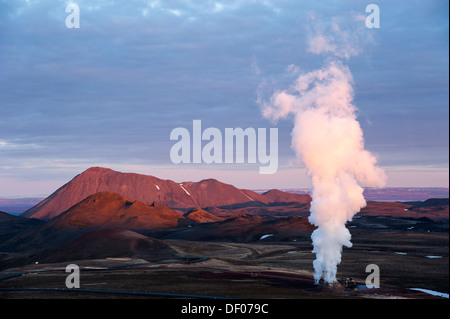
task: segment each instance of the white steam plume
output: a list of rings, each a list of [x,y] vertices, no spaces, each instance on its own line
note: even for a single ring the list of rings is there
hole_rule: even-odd
[[[319,53],[327,52],[336,53],[322,68],[299,76],[288,90],[275,92],[269,102],[262,102],[264,116],[276,120],[294,114],[294,127],[292,133],[292,146],[298,157],[305,165],[313,185],[310,222],[319,227],[312,233],[313,251],[317,256],[313,264],[315,272],[314,277],[317,284],[322,277],[326,283],[336,282],[337,265],[341,262],[342,246],[351,247],[351,236],[345,224],[366,205],[362,188],[358,183],[381,188],[387,180],[384,171],[376,166],[376,158],[369,152],[364,149],[363,133],[356,116],[357,108],[352,104],[353,96],[353,77],[348,67],[342,62],[359,50],[353,48],[347,53],[348,41],[341,47],[339,43],[327,44],[326,38],[320,34],[314,36],[310,42],[310,50]],[[341,30],[335,26],[332,28],[337,31]],[[313,39],[319,39],[317,44]]]

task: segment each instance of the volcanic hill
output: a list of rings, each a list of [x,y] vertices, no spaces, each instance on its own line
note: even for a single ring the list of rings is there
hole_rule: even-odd
[[[164,206],[159,206],[156,204],[148,205],[140,201],[133,201],[124,197],[117,193],[109,192],[100,192],[86,198],[49,222],[49,224],[60,229],[67,229],[97,227],[105,228],[110,227],[121,227],[130,229],[149,228],[159,228],[176,227],[180,218],[183,218],[181,214],[176,211]]]
[[[14,217],[18,219],[39,222],[35,227],[30,227],[11,235],[0,243],[0,251],[10,252],[12,251],[24,253],[27,258],[37,258],[41,260],[56,260],[81,255],[76,253],[78,247],[82,247],[86,256],[97,256],[121,254],[128,250],[132,253],[143,250],[163,248],[161,243],[133,232],[142,229],[150,230],[155,229],[177,227],[180,219],[185,219],[182,213],[163,206],[159,206],[155,204],[149,205],[139,201],[133,201],[113,192],[100,192],[86,198],[63,213],[46,222],[34,219],[28,219],[21,217]]]
[[[195,208],[190,210],[186,213],[183,216],[197,223],[206,223],[222,221],[224,219],[222,218],[214,215],[200,208]]]

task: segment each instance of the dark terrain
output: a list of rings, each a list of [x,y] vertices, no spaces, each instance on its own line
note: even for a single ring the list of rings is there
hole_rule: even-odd
[[[101,168],[92,168],[76,177],[49,197],[19,217],[0,212],[0,298],[74,298],[174,297],[184,295],[248,298],[437,298],[408,288],[421,288],[449,293],[448,271],[449,199],[432,199],[410,202],[371,202],[347,225],[352,235],[353,248],[344,248],[342,262],[338,267],[338,279],[344,285],[337,289],[327,289],[313,284],[313,256],[310,236],[315,227],[308,222],[310,196],[273,190],[259,194],[213,180],[179,184],[139,174],[124,174]],[[355,284],[364,285],[366,276],[365,268],[369,264],[379,265],[381,288],[367,291],[357,291]],[[65,290],[65,267],[73,262],[81,267],[81,289],[76,292]],[[355,285],[345,282],[350,276]]]

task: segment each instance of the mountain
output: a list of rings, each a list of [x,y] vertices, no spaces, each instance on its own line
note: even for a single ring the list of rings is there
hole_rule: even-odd
[[[360,213],[357,214],[360,216],[386,216],[406,218],[413,218],[417,219],[425,217],[433,221],[448,221],[449,217],[449,210],[448,199],[432,199],[422,202],[383,202],[367,201],[367,206],[363,208]]]
[[[221,221],[224,219],[222,218],[214,215],[200,208],[194,208],[189,211],[183,215],[185,217],[196,222],[197,223],[205,223]]]
[[[290,193],[282,191],[276,189],[272,189],[262,194],[265,196],[270,200],[275,203],[292,203],[292,202],[304,204],[310,203],[312,199],[310,195],[306,194],[300,194]]]
[[[187,182],[179,183],[169,180],[165,180],[152,176],[133,173],[122,173],[107,168],[93,167],[76,176],[69,182],[57,190],[47,198],[35,206],[24,212],[21,216],[42,219],[51,219],[93,194],[105,191],[117,193],[127,198],[140,201],[146,204],[154,203],[176,209],[185,209],[197,207],[221,206],[249,202],[258,202],[267,203],[271,200],[263,195],[258,194],[249,190],[241,190],[231,185],[220,182],[214,179],[208,179],[197,182]]]
[[[179,218],[183,218],[181,213],[164,206],[159,206],[156,204],[148,205],[140,201],[133,201],[124,197],[117,193],[109,192],[100,192],[88,197],[72,207],[67,211],[48,222],[48,224],[59,229],[100,228],[122,227],[131,229],[148,228],[160,228],[177,227]]]

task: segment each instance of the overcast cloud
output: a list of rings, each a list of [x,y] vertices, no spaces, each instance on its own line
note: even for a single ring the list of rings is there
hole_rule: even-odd
[[[360,1],[265,1],[247,0],[225,1],[105,1],[72,0],[80,7],[80,29],[67,29],[65,25],[67,1],[34,0],[0,1],[0,177],[10,181],[67,180],[87,167],[103,164],[116,168],[137,165],[156,167],[171,167],[169,152],[173,142],[169,140],[171,130],[180,126],[192,129],[192,119],[201,119],[204,127],[268,127],[275,126],[262,116],[257,100],[259,94],[267,96],[291,82],[298,72],[318,69],[324,64],[324,57],[308,50],[308,41],[317,28],[325,30],[334,18],[350,29],[354,20],[346,16],[361,16],[360,24],[364,26],[365,4]],[[366,140],[366,148],[378,155],[380,165],[389,168],[411,167],[438,170],[448,177],[448,84],[448,1],[377,1],[381,11],[381,29],[354,28],[362,32],[361,53],[347,60],[355,81],[355,103]],[[296,156],[290,147],[292,122],[281,121],[275,125],[279,128],[280,169],[289,169]],[[258,166],[230,166],[226,168],[258,170]],[[9,187],[3,183],[0,187],[0,195]],[[208,166],[208,170],[225,168]]]

